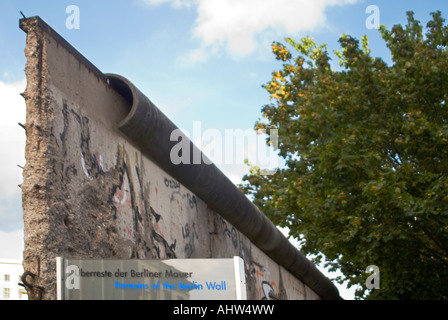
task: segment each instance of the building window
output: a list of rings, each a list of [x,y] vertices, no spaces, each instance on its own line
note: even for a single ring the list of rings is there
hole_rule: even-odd
[[[20,300],[23,300],[28,298],[28,296],[26,290],[22,288],[21,287],[18,291],[18,295]]]
[[[5,274],[4,277],[4,281],[7,282],[5,281],[10,281],[10,275],[9,274]]]
[[[9,299],[10,297],[10,288],[4,288],[3,291],[3,298],[5,299]]]

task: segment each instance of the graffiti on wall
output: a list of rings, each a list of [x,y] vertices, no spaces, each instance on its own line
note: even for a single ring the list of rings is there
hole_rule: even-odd
[[[196,196],[183,187],[179,182],[170,177],[164,177],[160,182],[165,189],[163,193],[157,189],[157,183],[146,178],[145,166],[141,155],[137,152],[130,154],[125,145],[115,144],[115,155],[102,154],[98,149],[105,149],[96,146],[91,135],[91,125],[88,118],[64,101],[62,110],[63,120],[63,127],[56,142],[60,148],[64,160],[58,173],[68,186],[72,179],[81,182],[78,190],[81,215],[96,216],[96,225],[104,227],[106,231],[96,238],[85,236],[86,232],[92,235],[96,233],[95,224],[79,233],[81,223],[73,217],[66,217],[64,221],[71,237],[81,239],[89,248],[89,252],[94,254],[95,241],[108,241],[110,246],[109,257],[143,259],[144,258],[165,259],[194,256],[198,248],[201,232],[196,221],[198,214],[198,202]],[[245,262],[246,281],[253,295],[259,299],[275,299],[282,296],[282,284],[272,280],[266,266],[254,259],[250,241],[221,217],[217,216],[220,236],[227,240],[230,246]],[[172,204],[168,217],[164,217],[166,207],[157,205],[161,194]],[[151,190],[156,191],[152,203],[150,198]],[[171,232],[174,223],[180,232]],[[73,147],[73,139],[77,139],[77,147]],[[70,207],[66,212],[78,212]],[[103,217],[105,211],[112,219]],[[67,159],[78,159],[74,164]],[[163,232],[170,232],[168,238]]]
[[[273,300],[285,298],[287,293],[282,290],[283,286],[282,278],[280,273],[280,282],[278,285],[276,281],[269,280],[272,276],[268,266],[257,261],[254,257],[251,244],[241,233],[236,230],[236,228],[228,224],[221,216],[219,224],[220,225],[222,234],[228,239],[240,257],[244,260],[246,279],[248,285],[247,287],[253,290],[252,295],[261,300]]]
[[[164,177],[164,185],[168,188],[172,190],[171,195],[171,200],[173,200],[177,197],[178,197],[183,200],[187,199],[189,207],[193,209],[194,207],[197,211],[197,203],[196,196],[192,194],[189,192],[181,192],[181,186],[179,182],[171,178]]]
[[[196,197],[182,186],[177,180],[169,177],[164,177],[164,185],[168,192],[170,200],[175,209],[172,209],[171,214],[179,215],[179,212],[183,212],[185,207],[187,211],[184,215],[184,217],[187,221],[182,224],[181,232],[183,245],[184,255],[187,258],[192,257],[196,249],[196,244],[199,237],[198,228],[195,219],[198,214],[198,205]],[[177,203],[177,207],[172,203]]]
[[[63,123],[63,129],[55,143],[59,146],[58,139],[61,143],[60,149],[64,160],[58,173],[67,185],[75,179],[80,182],[81,190],[78,191],[80,198],[79,207],[82,207],[83,214],[97,215],[103,226],[107,223],[107,219],[100,217],[107,211],[112,217],[113,224],[107,224],[108,239],[120,241],[120,246],[127,244],[128,250],[124,252],[111,247],[111,255],[126,258],[175,258],[176,241],[169,243],[157,229],[157,225],[161,220],[162,215],[156,212],[150,205],[149,193],[150,183],[145,181],[145,169],[141,155],[137,153],[132,158],[124,145],[117,144],[116,149],[114,163],[106,165],[103,157],[93,146],[89,118],[80,114],[75,108],[69,108],[67,101],[63,101],[62,107]],[[67,217],[65,221],[69,233],[75,237],[83,217]],[[78,148],[69,148],[72,137],[78,137]],[[82,199],[97,197],[91,207]],[[78,163],[70,163],[68,159],[79,159]],[[71,213],[77,210],[66,210]],[[87,229],[95,227],[90,225]],[[95,190],[94,195],[91,190]]]
[[[63,166],[64,175],[67,183],[72,179],[76,178],[84,185],[92,184],[90,189],[102,190],[102,196],[96,191],[107,210],[112,216],[115,224],[109,228],[114,231],[121,242],[128,244],[129,250],[118,255],[128,258],[156,258],[160,259],[177,257],[176,250],[180,250],[181,256],[191,257],[196,250],[199,237],[198,227],[195,220],[198,214],[198,202],[196,196],[183,187],[179,182],[169,177],[163,177],[163,185],[167,191],[161,194],[168,197],[170,202],[177,204],[169,214],[173,215],[178,211],[188,210],[184,222],[179,225],[181,232],[175,235],[171,232],[169,237],[164,236],[164,232],[170,229],[167,221],[163,219],[163,212],[158,212],[158,202],[161,195],[154,180],[152,188],[155,192],[155,203],[151,204],[150,198],[151,188],[151,182],[147,182],[144,163],[141,154],[136,153],[131,156],[124,145],[116,145],[115,157],[101,154],[95,147],[91,134],[91,127],[89,118],[83,115],[73,107],[69,108],[69,103],[64,100],[62,105],[63,127],[58,139],[61,143],[62,154],[65,160]],[[77,137],[77,148],[69,148],[73,143],[73,137]],[[78,159],[77,163],[70,163],[68,159]]]

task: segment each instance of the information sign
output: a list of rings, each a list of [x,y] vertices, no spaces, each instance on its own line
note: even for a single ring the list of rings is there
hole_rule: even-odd
[[[63,300],[246,300],[246,294],[244,266],[243,260],[237,256],[232,259],[180,259],[158,260],[84,260],[57,258],[57,265],[58,299]]]

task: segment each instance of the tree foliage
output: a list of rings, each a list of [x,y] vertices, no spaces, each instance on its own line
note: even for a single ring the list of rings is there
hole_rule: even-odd
[[[302,252],[315,256],[316,263],[324,256],[333,270],[340,269],[344,276],[338,280],[363,287],[357,293],[358,298],[379,299],[448,299],[448,110],[446,104],[448,97],[448,29],[440,12],[432,13],[425,30],[409,11],[407,26],[397,25],[390,30],[381,25],[380,32],[390,51],[393,63],[389,65],[379,58],[372,58],[367,37],[363,37],[361,42],[345,34],[339,40],[341,50],[334,53],[340,64],[332,69],[330,55],[325,45],[319,46],[309,37],[303,38],[299,43],[287,37],[286,44],[273,43],[273,52],[282,65],[282,69],[273,72],[272,80],[263,87],[270,93],[271,102],[262,109],[264,119],[256,123],[256,130],[278,128],[279,155],[285,159],[286,165],[271,176],[262,176],[258,168],[253,167],[241,187],[276,224],[290,229],[290,235],[300,240]],[[366,290],[366,267],[374,264],[380,268],[380,290]]]

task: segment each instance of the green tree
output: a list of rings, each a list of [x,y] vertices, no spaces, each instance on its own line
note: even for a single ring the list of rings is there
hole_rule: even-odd
[[[340,67],[332,68],[330,55],[325,45],[319,46],[310,38],[303,38],[299,43],[287,37],[287,44],[273,43],[273,51],[277,59],[283,62],[281,70],[273,72],[272,80],[263,87],[270,93],[271,103],[262,108],[263,118],[255,124],[256,130],[278,129],[279,155],[285,159],[286,165],[271,176],[261,176],[259,168],[253,167],[241,187],[276,225],[290,228],[290,235],[299,239],[302,251],[315,257],[316,264],[324,257],[332,270],[340,269],[343,274],[339,281],[363,287],[357,293],[357,298],[376,299],[448,299],[448,110],[446,104],[448,96],[448,29],[440,12],[432,13],[424,33],[422,26],[409,11],[407,26],[397,25],[390,30],[381,25],[380,32],[390,51],[393,63],[389,65],[379,58],[372,58],[367,37],[363,37],[361,42],[345,34],[339,40],[342,50],[335,52]],[[367,290],[365,282],[369,274],[365,272],[368,265],[377,265],[380,271],[380,289]]]

